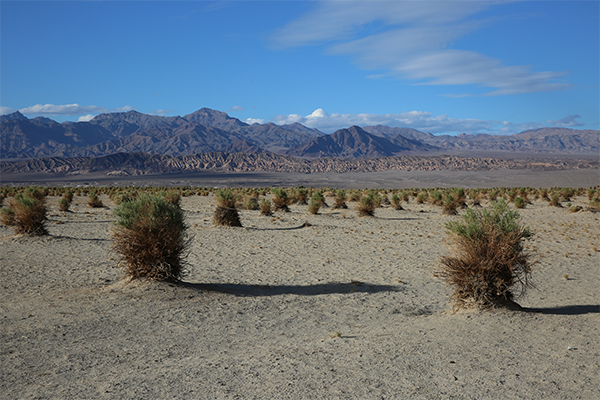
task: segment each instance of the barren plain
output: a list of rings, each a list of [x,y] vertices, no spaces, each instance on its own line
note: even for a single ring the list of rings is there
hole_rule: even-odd
[[[307,213],[307,206],[291,205],[291,212],[264,217],[257,211],[240,211],[244,228],[213,227],[214,196],[184,196],[182,203],[193,239],[188,261],[189,273],[181,284],[124,282],[111,249],[112,202],[104,195],[100,196],[107,208],[89,208],[86,197],[76,197],[69,213],[58,210],[58,197],[49,197],[48,237],[14,236],[10,227],[0,226],[1,328],[0,399],[148,398],[217,399],[600,399],[599,288],[600,223],[598,215],[587,211],[572,213],[537,199],[520,211],[522,222],[536,233],[526,244],[539,261],[532,276],[537,287],[516,301],[525,308],[521,311],[498,310],[451,313],[448,298],[450,290],[435,274],[441,256],[448,251],[444,224],[462,217],[441,215],[441,208],[429,204],[403,203],[404,211],[385,206],[375,210],[375,217],[358,217],[351,201],[348,210],[321,209],[319,216]],[[575,197],[571,203],[586,206],[586,197]]]

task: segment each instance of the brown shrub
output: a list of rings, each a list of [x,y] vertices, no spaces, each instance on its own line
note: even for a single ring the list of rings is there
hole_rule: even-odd
[[[271,201],[267,199],[262,199],[260,203],[261,215],[266,216],[271,216],[272,214],[271,205]]]
[[[178,206],[168,203],[160,196],[143,195],[134,200],[123,203],[113,210],[117,218],[116,225],[113,231],[113,243],[112,250],[121,255],[118,265],[123,269],[125,276],[135,279],[140,278],[146,278],[152,280],[178,281],[183,277],[185,261],[191,241],[186,234],[187,227],[184,221],[184,213]]]
[[[47,219],[46,215],[47,211],[45,204],[44,196],[39,194],[39,191],[26,191],[25,194],[16,194],[14,198],[9,201],[8,207],[3,207],[0,211],[0,222],[8,226],[14,226],[17,234],[42,235],[47,234],[45,227]]]
[[[367,195],[362,197],[361,198],[357,206],[358,216],[374,216],[374,211],[376,207],[372,192]]]
[[[219,190],[216,195],[217,197],[217,204],[213,219],[213,225],[223,226],[240,227],[242,226],[236,206],[236,198],[231,190]]]

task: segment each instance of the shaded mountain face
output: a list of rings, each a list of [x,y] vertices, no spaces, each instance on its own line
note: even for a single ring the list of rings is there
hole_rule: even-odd
[[[142,152],[152,154],[162,154],[179,155],[215,151],[240,151],[263,152],[265,149],[275,151],[285,150],[322,133],[298,124],[286,128],[270,123],[249,125],[218,111],[204,108],[183,117],[166,117],[147,115],[135,111],[101,114],[88,122],[71,122],[59,123],[47,118],[28,119],[19,112],[1,116],[2,131],[1,150],[2,158],[32,158],[48,156],[97,156],[122,152]]]
[[[414,151],[426,151],[434,148],[433,147],[415,140],[408,139],[398,135],[388,139],[370,134],[358,126],[353,126],[347,129],[342,129],[337,131],[330,135],[321,136],[310,140],[302,145],[290,149],[286,154],[290,155],[304,157],[330,157],[353,158],[371,158],[397,155]]]
[[[282,126],[271,123],[250,125],[219,111],[203,108],[183,117],[164,117],[143,114],[135,111],[101,114],[88,122],[71,122],[59,123],[48,118],[38,117],[30,120],[18,112],[0,117],[1,134],[0,155],[3,159],[23,158],[90,156],[99,156],[122,152],[142,152],[150,154],[182,155],[216,151],[235,152],[255,152],[268,151],[308,157],[377,157],[404,154],[411,152],[443,151],[448,153],[474,150],[481,151],[500,151],[542,153],[598,153],[600,149],[600,131],[559,128],[547,128],[527,131],[508,136],[490,135],[434,135],[407,128],[395,128],[378,125],[362,128],[355,126],[328,135],[297,123]]]

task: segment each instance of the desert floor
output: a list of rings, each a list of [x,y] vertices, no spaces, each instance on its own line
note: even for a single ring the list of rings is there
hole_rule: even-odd
[[[70,213],[58,211],[58,197],[49,197],[49,236],[41,237],[14,236],[10,227],[0,226],[0,310],[1,326],[0,399],[113,399],[117,398],[168,399],[600,399],[599,282],[600,215],[585,211],[572,213],[537,200],[520,211],[522,222],[536,233],[527,245],[538,259],[533,276],[537,288],[518,300],[524,311],[497,310],[450,313],[449,289],[434,273],[442,255],[448,253],[444,224],[462,217],[441,215],[441,208],[409,202],[401,212],[388,207],[376,209],[375,217],[358,217],[352,202],[348,210],[322,209],[320,215],[309,215],[306,206],[293,205],[290,212],[263,218],[258,211],[240,211],[244,228],[213,227],[214,197],[188,196],[181,202],[194,240],[189,257],[189,273],[182,284],[122,282],[111,247],[112,202],[102,195],[106,208],[89,209],[86,197],[76,197]],[[585,197],[578,197],[572,204],[587,204]]]

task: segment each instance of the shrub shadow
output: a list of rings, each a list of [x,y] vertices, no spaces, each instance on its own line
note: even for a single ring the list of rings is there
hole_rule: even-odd
[[[396,292],[401,291],[401,287],[388,285],[371,285],[367,283],[354,283],[330,282],[321,284],[307,285],[259,285],[237,284],[204,284],[196,283],[180,282],[175,285],[190,289],[212,292],[217,292],[231,294],[238,296],[273,296],[291,294],[306,296],[329,294],[371,293],[384,292]]]
[[[523,308],[522,311],[524,312],[557,315],[578,315],[600,313],[600,305],[574,305],[570,306],[555,307],[545,308]]]

